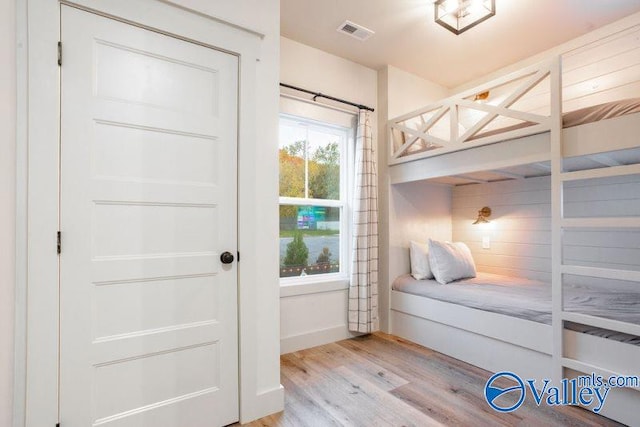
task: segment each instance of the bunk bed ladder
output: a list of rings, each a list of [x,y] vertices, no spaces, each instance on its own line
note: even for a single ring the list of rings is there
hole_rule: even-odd
[[[552,354],[552,381],[559,385],[563,376],[563,328],[562,311],[563,307],[562,278],[562,232],[563,210],[563,184],[560,178],[563,171],[562,146],[562,70],[561,57],[557,56],[550,66],[550,88],[551,92],[550,115],[550,149],[551,171],[552,243],[551,247],[552,271],[552,335],[553,339]]]
[[[564,202],[564,183],[572,181],[640,174],[640,164],[610,166],[602,168],[567,172],[563,171],[562,129],[561,62],[559,57],[558,61],[553,63],[551,71],[551,125],[550,138],[552,198],[552,316],[553,339],[552,370],[553,381],[559,383],[564,376],[564,368],[587,374],[595,373],[606,377],[616,374],[628,374],[632,372],[614,372],[604,367],[567,357],[564,345],[564,322],[566,321],[633,335],[640,336],[640,325],[564,310],[563,297],[563,274],[617,280],[640,282],[640,271],[570,265],[563,263],[563,232],[569,229],[620,229],[629,228],[640,229],[640,217],[609,217],[565,218],[563,210]]]
[[[591,228],[606,229],[640,228],[640,217],[593,217],[589,218],[560,218],[560,230],[554,227],[554,233],[572,228],[587,229]],[[640,336],[640,325],[574,312],[565,311],[560,307],[558,323],[562,324],[566,321],[633,335]],[[560,281],[563,274],[617,280],[640,282],[640,271],[572,265],[566,265],[560,262],[559,267]],[[561,186],[566,182],[588,179],[640,174],[640,164],[613,166],[602,168],[560,173],[558,177],[553,179],[553,185]],[[560,353],[555,353],[558,348],[554,347],[554,359],[559,355],[560,371],[565,367],[588,374],[593,372],[606,377],[615,374],[625,374],[631,372],[614,372],[602,367],[565,357],[563,347],[559,347]],[[556,319],[556,311],[554,311],[554,323]],[[558,341],[562,344],[562,338]]]

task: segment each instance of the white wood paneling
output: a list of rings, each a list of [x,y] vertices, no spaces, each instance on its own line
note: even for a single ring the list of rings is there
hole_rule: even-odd
[[[629,175],[627,176],[611,177],[565,182],[564,213],[564,218],[582,218],[635,217],[640,216],[640,175]]]
[[[640,32],[640,27],[636,26],[566,54],[562,55],[563,112],[571,111],[581,108],[615,100],[640,96],[640,90],[637,67],[640,66],[640,46],[638,40]],[[549,108],[549,85],[541,84],[534,88],[512,106],[518,110],[540,114],[548,114]]]
[[[513,274],[531,278],[550,280],[551,265],[550,260],[551,242],[550,177],[524,179],[454,187],[452,203],[453,238],[467,243],[470,247],[479,270],[501,274]],[[586,218],[597,217],[584,224],[576,220],[575,225],[598,225],[599,220],[608,221],[621,227],[635,224],[623,216],[637,216],[640,212],[640,175],[631,175],[566,182],[564,187],[565,213],[567,217]],[[563,248],[563,259],[566,264],[591,267],[639,271],[640,267],[640,229],[634,228],[621,229],[573,228],[564,231]],[[482,206],[490,206],[493,211],[489,227],[471,224]],[[482,236],[488,236],[491,240],[491,249],[482,249]]]
[[[390,284],[398,271],[398,257],[404,263],[408,256],[407,248],[398,246],[392,253],[390,246],[390,241],[396,238],[398,230],[397,225],[397,220],[391,218],[393,212],[399,212],[401,208],[396,207],[396,201],[392,199],[393,188],[390,177],[391,171],[387,163],[390,147],[387,142],[388,132],[386,121],[389,117],[408,112],[428,103],[433,102],[449,95],[449,91],[445,87],[439,86],[391,66],[387,66],[378,71],[378,117],[382,118],[379,122],[378,166],[379,178],[379,215],[380,219],[379,230],[380,255],[379,276],[380,281],[379,292],[379,300],[381,311],[381,330],[391,333],[389,316]],[[450,238],[451,232],[450,214],[447,213],[447,224],[444,230]],[[445,198],[447,212],[449,212],[450,195]],[[401,268],[407,265],[401,263]]]
[[[409,273],[410,269],[408,246],[411,240],[425,242],[430,238],[437,240],[450,240],[452,235],[451,214],[451,187],[431,184],[424,182],[415,182],[391,186],[390,197],[389,240],[389,279],[391,283],[398,275]]]
[[[432,349],[487,370],[495,372],[506,370],[516,372],[526,378],[549,378],[551,371],[551,357],[547,354],[511,343],[495,337],[491,334],[485,335],[456,327],[426,318],[421,317],[419,313],[408,313],[394,309],[391,313],[391,318],[394,334]],[[525,321],[527,325],[531,323],[533,327],[525,329],[514,327],[523,336],[537,336],[550,342],[549,336],[551,332],[549,326]],[[458,310],[467,308],[458,305],[445,303],[452,313],[456,314]],[[493,313],[479,311],[473,314],[475,318],[492,317]],[[516,319],[507,317],[497,321],[509,324]],[[429,300],[437,303],[440,301]]]
[[[507,142],[477,147],[472,150],[463,150],[440,156],[430,157],[389,167],[390,182],[394,184],[414,181],[491,169],[500,169],[530,163],[549,161],[549,137],[545,134],[537,134]]]
[[[550,281],[551,275],[551,234],[550,177],[539,177],[523,180],[512,180],[492,183],[455,187],[453,191],[452,205],[453,211],[453,238],[467,243],[472,251],[478,270],[500,274],[510,274],[528,278]],[[488,205],[492,210],[491,223],[487,225],[472,225],[479,209]],[[488,236],[491,241],[491,249],[482,249],[482,238]]]
[[[601,121],[589,123],[582,125],[569,128],[563,130],[563,139],[562,153],[564,157],[578,156],[615,150],[622,150],[638,147],[638,141],[637,130],[640,125],[640,114],[630,114]]]
[[[546,131],[549,127],[549,118],[553,118],[561,126],[561,113],[613,101],[640,96],[640,82],[638,78],[640,67],[640,26],[635,25],[561,55],[562,72],[558,63],[556,69],[558,75],[549,75],[541,71],[532,77],[530,66],[449,98],[389,121],[392,150],[389,165],[395,165],[420,159],[423,169],[428,166],[423,159],[466,149],[460,142],[474,135],[473,146],[503,141]],[[564,155],[584,153],[593,148],[594,152],[610,149],[602,140],[610,140],[612,132],[622,132],[595,126],[589,126],[582,130],[570,129],[564,136],[577,137],[579,142],[573,141],[564,148]],[[482,138],[482,131],[499,128],[518,123],[525,120],[535,125],[527,128]],[[489,94],[488,98],[483,104],[475,104],[468,99],[463,99],[458,102],[456,98],[470,97],[487,90]],[[636,134],[632,133],[615,142],[621,148],[633,146]],[[508,93],[528,78],[532,78],[532,85],[525,92],[517,91],[508,98]],[[585,133],[595,133],[583,143],[581,136]],[[553,96],[552,85],[558,94],[558,103]],[[505,106],[516,112],[500,110],[500,106]],[[459,134],[462,128],[462,138],[451,138]],[[451,119],[459,120],[460,128]],[[540,70],[547,70],[544,62]],[[581,143],[585,148],[574,148]],[[444,113],[444,118],[438,121],[439,116]],[[628,121],[619,121],[623,126]]]
[[[19,343],[25,338],[17,334],[14,339],[14,298],[19,301],[23,298],[23,294],[19,288],[14,294],[14,284],[21,275],[22,267],[14,264],[16,257],[16,233],[18,245],[21,244],[25,227],[21,217],[23,202],[16,191],[16,182],[19,182],[24,171],[15,162],[17,152],[19,158],[23,157],[21,150],[16,151],[16,104],[15,87],[24,78],[16,74],[16,52],[20,60],[23,52],[21,34],[16,34],[16,8],[20,16],[23,7],[16,2],[8,1],[0,4],[0,55],[5,65],[0,71],[0,135],[3,142],[0,146],[0,201],[0,233],[3,237],[0,243],[0,315],[0,346],[3,350],[0,354],[0,425],[10,426],[12,422],[13,387],[16,395],[21,393],[22,380],[18,377],[15,388],[13,382],[13,367],[22,365],[22,354],[16,354],[15,363],[13,357],[14,340]],[[24,314],[18,305],[15,309],[18,327],[20,327]],[[16,406],[16,420],[20,417],[20,409]],[[17,247],[18,262],[22,248]],[[20,178],[16,181],[16,172]],[[16,216],[16,206],[19,212]]]

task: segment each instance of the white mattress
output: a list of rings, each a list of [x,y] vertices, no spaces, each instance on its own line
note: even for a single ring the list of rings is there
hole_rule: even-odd
[[[391,286],[394,290],[473,308],[551,325],[551,287],[549,283],[521,278],[479,272],[476,278],[462,280],[442,285],[433,280],[415,280],[409,274],[398,277]],[[607,318],[631,323],[640,324],[640,291],[601,289],[583,286],[578,283],[564,283],[564,310]],[[594,335],[640,345],[640,337],[594,328],[578,327],[573,328]]]

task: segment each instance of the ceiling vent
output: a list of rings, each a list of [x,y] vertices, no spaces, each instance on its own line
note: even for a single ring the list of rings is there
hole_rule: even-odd
[[[374,34],[374,31],[360,25],[354,23],[347,20],[337,28],[337,32],[343,33],[361,41],[365,41]]]

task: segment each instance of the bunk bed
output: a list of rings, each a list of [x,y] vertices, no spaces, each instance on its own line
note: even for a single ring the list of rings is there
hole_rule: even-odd
[[[563,60],[572,61],[590,56],[586,48],[526,68],[389,121],[389,172],[391,185],[424,180],[441,181],[450,177],[466,178],[473,172],[495,171],[506,179],[510,176],[509,168],[525,165],[537,165],[547,169],[551,179],[552,210],[551,283],[530,283],[526,279],[482,275],[475,281],[441,285],[405,276],[397,278],[390,291],[390,328],[392,333],[493,372],[508,370],[527,378],[551,378],[557,383],[568,376],[595,373],[604,377],[615,375],[640,375],[640,265],[634,270],[563,264],[563,234],[572,230],[640,230],[639,216],[583,218],[563,216],[563,187],[571,182],[640,174],[640,162],[629,164],[611,162],[598,168],[570,167],[572,160],[623,152],[640,159],[640,106],[639,99],[624,97],[639,85],[637,75],[628,81],[614,83],[600,92],[598,97],[571,93],[577,85],[595,84],[606,80],[601,62],[593,79],[563,85],[563,81],[576,78],[563,71]],[[590,308],[580,298],[584,282],[620,284],[627,291],[621,297],[630,307],[626,316],[610,307],[609,312]],[[634,416],[640,400],[640,389],[613,389],[601,414],[627,424],[639,422]],[[639,29],[635,27],[595,44],[602,52],[625,36],[634,43],[636,52]],[[499,300],[500,287],[515,283],[544,296],[538,300],[525,293]],[[600,287],[599,297],[604,300],[610,295]],[[595,97],[604,102],[589,104]],[[568,69],[575,70],[580,67],[569,65]],[[520,305],[522,310],[510,310]]]

